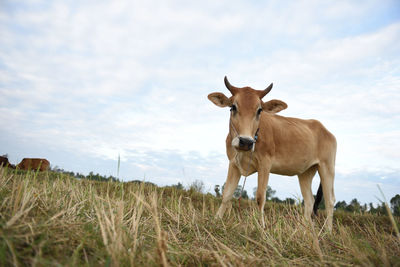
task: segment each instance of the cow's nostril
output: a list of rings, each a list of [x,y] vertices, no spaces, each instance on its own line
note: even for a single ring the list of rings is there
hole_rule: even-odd
[[[252,148],[250,147],[254,144],[254,140],[249,138],[243,137],[239,137],[239,146],[241,147]]]

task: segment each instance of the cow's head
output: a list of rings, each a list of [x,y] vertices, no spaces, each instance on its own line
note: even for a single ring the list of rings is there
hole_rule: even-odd
[[[208,99],[216,105],[220,107],[230,107],[231,109],[230,121],[231,133],[233,134],[232,145],[235,148],[239,150],[248,151],[254,147],[256,133],[259,128],[260,118],[262,112],[277,113],[287,108],[287,104],[279,100],[271,100],[267,102],[263,102],[262,99],[265,95],[269,93],[273,86],[272,82],[265,90],[255,90],[249,87],[238,88],[231,85],[225,75],[224,81],[227,88],[231,92],[232,96],[229,98],[222,93],[218,92],[209,94]]]

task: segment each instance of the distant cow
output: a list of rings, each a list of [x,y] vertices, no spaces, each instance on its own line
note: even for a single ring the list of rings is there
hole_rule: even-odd
[[[3,156],[0,156],[0,166],[6,167],[7,165],[10,168],[15,168],[15,166],[9,163],[8,158]]]
[[[34,170],[45,171],[49,169],[50,163],[49,161],[45,159],[35,158],[24,158],[17,166],[18,169],[25,170]]]
[[[334,189],[334,182],[336,147],[336,138],[317,120],[305,120],[280,116],[275,113],[287,108],[287,104],[279,100],[262,101],[263,97],[271,90],[272,84],[264,90],[255,90],[249,87],[240,88],[232,86],[225,76],[225,84],[232,96],[228,97],[221,93],[212,93],[208,97],[214,104],[220,107],[230,107],[230,116],[229,131],[226,141],[226,150],[229,161],[228,175],[223,193],[223,200],[216,216],[221,218],[237,186],[241,175],[249,175],[258,171],[258,184],[256,198],[261,213],[262,225],[265,226],[263,213],[267,187],[270,173],[292,176],[297,174],[304,201],[305,211],[305,218],[310,220],[314,201],[311,189],[312,180],[317,170],[320,177],[327,214],[327,229],[332,229],[333,206],[335,202]],[[320,196],[315,203],[317,207]],[[321,189],[317,195],[321,195]]]

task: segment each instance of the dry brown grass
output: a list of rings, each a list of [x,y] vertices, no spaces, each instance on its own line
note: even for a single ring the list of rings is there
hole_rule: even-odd
[[[0,168],[0,266],[15,265],[50,266],[54,265],[77,266],[188,266],[264,266],[273,265],[324,266],[328,265],[339,266],[355,265],[400,266],[400,244],[387,217],[344,213],[335,213],[333,233],[326,232],[323,227],[325,217],[316,218],[315,227],[303,221],[301,207],[267,203],[265,211],[266,229],[260,227],[258,210],[252,201],[242,202],[242,216],[240,218],[236,202],[224,220],[214,220],[214,214],[221,200],[212,196],[171,188],[158,188],[136,183],[97,182],[81,180],[50,172],[38,174],[31,172],[17,174]]]

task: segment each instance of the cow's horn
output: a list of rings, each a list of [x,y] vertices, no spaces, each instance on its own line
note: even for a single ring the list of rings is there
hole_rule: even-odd
[[[231,85],[228,80],[226,75],[224,78],[224,82],[227,88],[232,94],[233,95],[235,95],[236,91],[237,93],[237,88]]]
[[[261,99],[270,92],[273,86],[273,83],[271,83],[266,89],[262,90],[259,91],[260,99]]]

